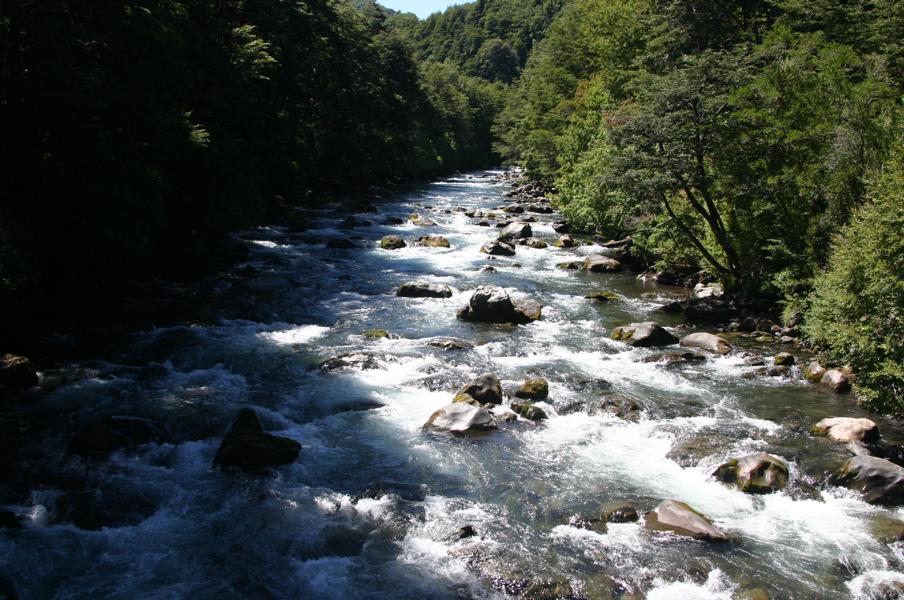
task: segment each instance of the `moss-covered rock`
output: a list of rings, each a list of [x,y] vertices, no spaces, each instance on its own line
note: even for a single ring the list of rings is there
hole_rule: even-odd
[[[380,244],[382,249],[390,250],[394,250],[403,248],[407,246],[405,242],[400,236],[394,235],[387,235],[382,238]]]
[[[547,400],[549,393],[549,385],[547,380],[543,378],[532,378],[525,381],[514,395],[518,398],[528,400]]]

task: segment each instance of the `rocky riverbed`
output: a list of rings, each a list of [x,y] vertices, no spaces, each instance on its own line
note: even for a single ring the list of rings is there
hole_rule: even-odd
[[[590,240],[571,232],[537,186],[516,189],[504,172],[485,172],[297,213],[288,221],[239,233],[245,256],[190,288],[199,308],[183,323],[139,331],[92,357],[35,369],[15,356],[2,357],[4,457],[0,498],[0,595],[27,598],[450,598],[725,599],[896,598],[904,588],[904,482],[900,426],[860,410],[843,383],[853,374],[820,368],[797,344],[793,324],[774,324],[720,299],[718,288],[658,272],[638,279],[628,240]]]

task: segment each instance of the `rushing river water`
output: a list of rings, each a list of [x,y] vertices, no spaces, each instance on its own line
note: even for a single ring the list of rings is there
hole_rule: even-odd
[[[571,586],[576,598],[731,599],[759,587],[775,598],[870,598],[880,582],[903,582],[904,545],[882,541],[882,528],[902,513],[868,505],[850,490],[821,486],[821,475],[847,459],[845,448],[806,433],[823,416],[861,416],[852,399],[803,382],[796,366],[789,377],[758,376],[739,354],[676,365],[647,361],[654,349],[633,349],[609,338],[613,326],[650,319],[678,328],[680,321],[654,311],[687,291],[641,283],[629,274],[599,275],[556,269],[556,263],[578,259],[594,248],[536,249],[519,246],[516,257],[491,260],[478,249],[499,230],[479,226],[453,207],[493,209],[507,202],[496,172],[445,180],[375,200],[380,212],[356,214],[374,224],[345,230],[341,222],[353,212],[332,207],[298,214],[307,227],[266,227],[241,233],[251,257],[202,283],[208,300],[199,323],[136,332],[129,343],[93,360],[70,364],[43,377],[54,382],[32,407],[46,424],[24,443],[18,468],[31,470],[30,490],[4,489],[6,508],[30,517],[27,527],[0,532],[1,573],[27,598],[480,598],[522,593],[545,598]],[[549,419],[539,425],[521,420],[477,438],[452,438],[425,432],[421,426],[464,382],[484,372],[495,372],[509,390],[531,375],[550,380]],[[267,430],[302,443],[300,459],[266,477],[228,472],[210,467],[219,444],[240,407],[255,406]],[[638,523],[610,524],[604,532],[569,526],[572,514],[596,517],[609,502],[629,502],[644,512],[668,497],[688,502],[733,535],[733,542],[715,545],[647,531]],[[84,424],[111,415],[145,416],[166,425],[168,441],[87,459],[67,453],[67,439]],[[542,321],[515,328],[469,324],[455,318],[475,287],[486,283],[522,292],[544,304]],[[712,470],[727,458],[762,449],[789,462],[792,482],[784,492],[761,496],[747,495],[713,479]],[[381,250],[377,241],[386,234],[446,236],[452,247]],[[406,281],[444,283],[456,290],[449,299],[396,298],[393,290]],[[644,411],[632,422],[594,409],[601,398],[617,394],[634,399]],[[352,352],[372,353],[377,368],[324,371],[316,367],[328,358]],[[447,351],[427,344],[434,336],[455,336],[477,344],[473,349]],[[387,225],[387,217],[405,217],[414,211],[435,220],[439,226]],[[583,296],[601,288],[620,293],[626,301],[593,305]],[[552,216],[538,215],[534,236],[553,241]],[[340,236],[356,239],[357,249],[328,249],[323,242]],[[391,331],[392,339],[367,339],[361,334],[375,327]],[[458,540],[456,531],[471,524],[479,535]],[[751,346],[749,350],[770,357],[778,346]],[[885,435],[894,435],[892,425],[880,422]]]

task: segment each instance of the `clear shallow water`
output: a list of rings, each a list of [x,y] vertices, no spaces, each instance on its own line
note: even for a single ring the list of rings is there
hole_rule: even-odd
[[[683,291],[646,285],[627,275],[593,275],[555,269],[555,264],[591,253],[586,247],[569,250],[519,248],[516,258],[490,260],[477,249],[498,230],[479,227],[452,207],[492,209],[509,202],[491,173],[448,179],[376,201],[380,212],[357,214],[375,225],[348,230],[339,227],[350,212],[328,208],[299,214],[308,230],[269,226],[241,233],[250,258],[198,284],[209,299],[197,323],[135,333],[129,345],[43,375],[56,384],[32,407],[42,423],[24,445],[20,468],[29,471],[27,491],[13,483],[3,489],[6,508],[34,517],[26,529],[0,533],[0,561],[25,598],[500,598],[540,581],[565,582],[586,598],[730,599],[751,588],[764,588],[776,598],[870,598],[878,582],[902,581],[902,547],[879,542],[872,531],[883,519],[904,515],[868,505],[846,490],[818,487],[820,476],[847,458],[844,449],[806,435],[810,425],[825,415],[860,415],[851,399],[809,386],[797,378],[745,378],[753,369],[731,356],[679,367],[643,361],[656,351],[628,348],[608,337],[613,326],[649,318],[674,327],[679,321],[652,312]],[[511,389],[530,375],[550,379],[549,420],[538,426],[521,421],[479,438],[451,439],[424,433],[420,426],[465,380],[491,370]],[[611,524],[603,534],[567,525],[574,513],[596,517],[609,502],[629,502],[644,512],[668,497],[688,502],[735,536],[736,542],[718,546],[647,533],[637,524]],[[240,407],[255,406],[267,429],[302,443],[300,459],[266,477],[219,472],[210,466],[223,435]],[[106,415],[140,415],[166,424],[170,441],[90,460],[65,452],[69,434]],[[544,303],[543,320],[517,329],[459,323],[454,314],[479,284],[501,285]],[[761,449],[782,457],[791,467],[792,483],[783,494],[748,496],[721,484],[708,475],[726,458]],[[105,515],[102,530],[87,531],[60,517],[61,498],[90,496],[90,510]],[[645,408],[638,423],[591,410],[594,401],[611,394],[629,395]],[[450,299],[403,299],[392,295],[399,284],[412,280],[447,284],[455,290]],[[379,369],[324,372],[315,367],[330,357],[359,350],[375,355]],[[393,233],[410,241],[427,233],[447,236],[453,248],[378,249],[378,238]],[[698,460],[677,462],[667,456],[673,448],[696,437],[716,448]],[[427,345],[433,336],[456,336],[476,343],[474,350],[449,352]],[[440,224],[436,228],[385,225],[387,217],[419,212]],[[619,292],[627,301],[599,307],[583,296],[601,288]],[[328,250],[323,243],[338,236],[356,239],[359,250]],[[534,237],[555,240],[549,217],[538,216]],[[361,335],[370,328],[387,328],[397,339],[368,340]],[[454,532],[469,523],[480,536],[454,542]]]

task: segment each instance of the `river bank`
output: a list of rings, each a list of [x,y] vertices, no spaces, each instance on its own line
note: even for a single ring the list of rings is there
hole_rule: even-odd
[[[135,330],[122,341],[43,371],[39,386],[5,408],[4,419],[17,434],[8,441],[2,491],[5,523],[0,543],[5,581],[26,597],[168,597],[465,598],[475,597],[674,598],[772,598],[876,597],[903,584],[900,510],[867,503],[858,492],[825,477],[852,458],[845,444],[809,433],[825,417],[873,418],[887,449],[903,438],[899,425],[863,412],[850,396],[804,381],[809,355],[772,331],[719,331],[719,326],[694,324],[661,309],[687,300],[692,291],[641,279],[611,265],[624,247],[564,243],[558,216],[548,202],[507,196],[513,186],[497,171],[451,178],[358,204],[298,210],[290,222],[241,232],[236,239],[248,253],[192,285],[202,296],[178,290],[172,295],[198,307],[183,324]],[[212,466],[240,409],[253,407],[264,431],[299,444],[298,458],[263,474]],[[730,460],[765,451],[787,466],[786,482],[773,494],[752,495],[712,475]],[[673,498],[703,513],[730,541],[708,542],[651,530],[643,517]],[[464,388],[493,420],[476,436],[449,436],[422,428]],[[528,306],[523,326],[488,324],[474,298],[479,287],[502,289],[520,305],[529,299],[542,306],[539,320]],[[670,336],[649,347],[612,336],[619,326],[656,320]],[[730,346],[725,354],[671,342],[698,333],[720,334]],[[486,396],[468,383],[487,372],[499,377],[499,392]],[[99,424],[123,434],[111,448],[96,445]],[[612,520],[613,504],[633,507],[641,520]],[[519,393],[526,379],[545,379],[547,393]],[[498,240],[503,221],[520,222],[517,235]],[[405,246],[383,248],[386,236],[399,237]],[[782,351],[794,355],[794,364],[775,364]]]

